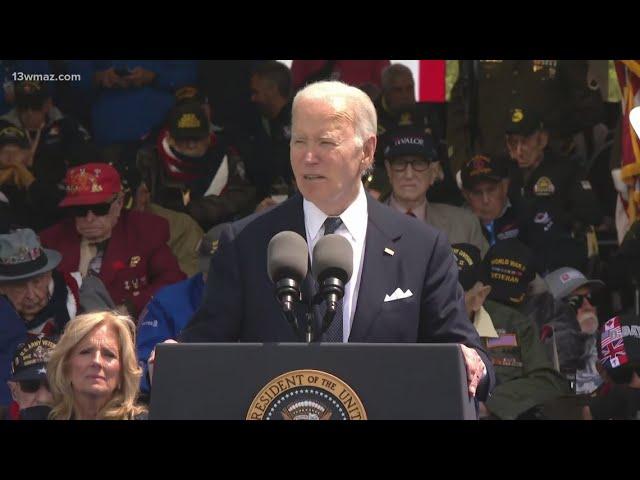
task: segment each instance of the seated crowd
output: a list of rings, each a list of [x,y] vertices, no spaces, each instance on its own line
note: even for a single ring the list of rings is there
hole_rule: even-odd
[[[636,221],[608,257],[598,247],[598,234],[612,233],[608,221],[615,216],[589,182],[588,167],[556,146],[554,134],[537,105],[515,98],[498,128],[503,154],[479,150],[463,161],[451,158],[440,112],[415,98],[412,71],[387,61],[363,61],[355,67],[344,61],[294,62],[293,71],[278,61],[256,62],[244,70],[244,98],[229,87],[228,98],[207,82],[207,67],[188,61],[69,62],[68,69],[84,73],[75,91],[54,91],[45,81],[19,81],[0,121],[0,419],[146,419],[152,390],[150,372],[155,344],[177,338],[201,303],[217,242],[229,223],[272,208],[297,192],[289,160],[292,100],[296,90],[310,82],[342,75],[341,79],[363,89],[373,100],[378,113],[378,141],[374,167],[362,180],[368,194],[394,209],[445,233],[455,257],[467,312],[495,368],[498,384],[488,400],[479,404],[480,419],[640,419],[640,313],[628,289],[639,270],[640,224]]]

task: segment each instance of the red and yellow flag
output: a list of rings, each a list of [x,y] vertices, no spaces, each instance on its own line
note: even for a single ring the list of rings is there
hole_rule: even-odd
[[[622,123],[621,165],[621,176],[623,181],[629,185],[629,199],[625,206],[630,223],[638,219],[638,207],[640,207],[640,158],[640,142],[628,119],[630,111],[636,106],[640,105],[640,60],[615,60],[615,67],[622,94],[622,109],[623,119]]]

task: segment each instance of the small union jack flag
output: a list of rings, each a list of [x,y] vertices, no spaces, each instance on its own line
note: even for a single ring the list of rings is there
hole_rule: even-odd
[[[629,362],[625,348],[622,334],[622,330],[618,322],[612,322],[612,328],[605,330],[602,334],[600,345],[601,355],[601,363],[606,366],[606,362],[608,361],[611,368],[616,368]],[[608,323],[618,318],[609,321]]]
[[[604,327],[604,331],[606,331],[620,327],[620,324],[619,317],[616,316],[605,322]]]

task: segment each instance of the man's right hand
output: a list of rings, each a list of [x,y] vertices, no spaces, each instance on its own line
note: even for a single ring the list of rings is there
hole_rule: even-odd
[[[152,383],[153,371],[155,360],[155,348],[154,348],[151,353],[147,362],[148,368],[149,382],[150,386]],[[172,339],[168,339],[163,342],[160,343],[178,343],[176,340]]]

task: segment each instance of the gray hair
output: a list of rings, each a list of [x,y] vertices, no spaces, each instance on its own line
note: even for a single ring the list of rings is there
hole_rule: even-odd
[[[375,108],[371,100],[367,94],[361,90],[357,88],[338,81],[321,81],[310,84],[298,92],[294,98],[292,107],[294,112],[297,103],[302,99],[313,99],[325,101],[333,107],[336,111],[349,113],[352,119],[356,138],[356,142],[360,148],[364,144],[364,140],[372,135],[376,137],[377,131],[377,116]]]
[[[411,70],[407,66],[400,63],[396,63],[390,65],[384,69],[381,75],[381,84],[383,91],[388,90],[391,86],[392,81],[401,76],[407,75],[413,79],[413,74]]]

